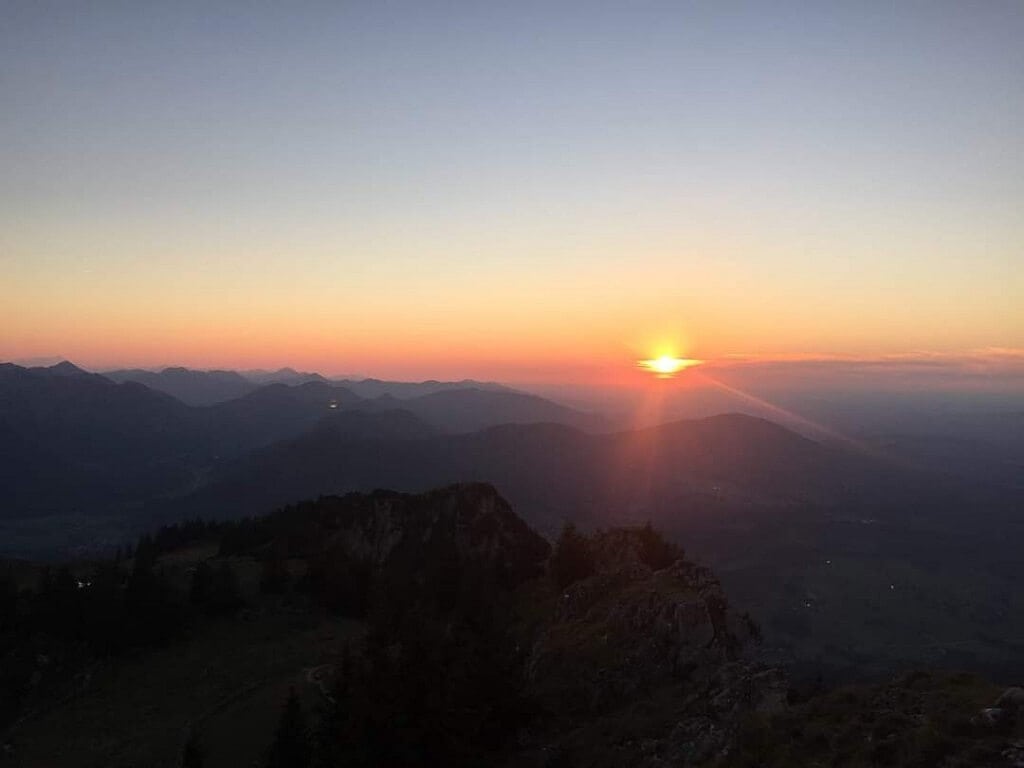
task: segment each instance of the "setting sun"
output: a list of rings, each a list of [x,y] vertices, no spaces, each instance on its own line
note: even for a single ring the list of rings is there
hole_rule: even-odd
[[[637,361],[640,367],[656,374],[661,378],[670,377],[686,369],[701,364],[700,360],[673,357],[669,355],[663,355],[656,358]]]

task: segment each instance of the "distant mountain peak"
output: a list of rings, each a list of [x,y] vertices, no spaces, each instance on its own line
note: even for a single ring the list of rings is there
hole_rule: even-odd
[[[65,376],[74,376],[89,375],[87,372],[70,362],[65,360],[45,369],[50,373],[54,375]]]

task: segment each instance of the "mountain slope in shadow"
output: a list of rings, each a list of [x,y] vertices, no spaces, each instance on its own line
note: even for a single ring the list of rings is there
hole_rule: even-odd
[[[169,367],[159,371],[151,371],[139,369],[127,369],[102,372],[102,375],[118,383],[133,381],[172,396],[186,404],[196,406],[210,405],[243,396],[257,388],[258,384],[247,379],[235,371],[219,370],[193,370],[182,367]]]
[[[232,464],[211,478],[209,486],[175,503],[180,513],[235,515],[267,510],[292,498],[383,487],[412,491],[458,481],[492,481],[513,500],[530,522],[546,527],[570,514],[583,521],[648,514],[690,495],[724,499],[733,505],[769,506],[833,498],[838,485],[863,470],[856,460],[764,420],[737,414],[674,423],[640,431],[594,435],[560,424],[504,425],[462,435],[427,434],[427,425],[413,410],[404,416],[410,431],[399,440],[363,432],[326,434],[322,428],[273,446]]]
[[[470,388],[447,389],[406,399],[397,398],[391,395],[385,395],[358,406],[367,410],[384,410],[398,407],[410,411],[426,422],[447,432],[458,433],[472,432],[501,424],[559,423],[590,431],[598,431],[606,425],[600,417],[584,413],[535,395],[510,391]]]
[[[586,415],[541,398],[515,392],[449,388],[403,401],[387,394],[370,401],[338,385],[319,379],[295,385],[277,383],[253,388],[240,397],[206,406],[190,406],[169,395],[135,381],[116,382],[65,362],[48,368],[26,368],[11,364],[0,365],[0,456],[9,457],[3,476],[9,480],[6,503],[0,513],[0,520],[44,514],[142,511],[159,499],[182,494],[199,486],[211,471],[258,448],[294,438],[315,427],[320,420],[349,410],[375,414],[403,409],[420,421],[418,437],[463,431],[510,422],[562,421],[579,425],[594,421]],[[237,374],[169,369],[157,375],[162,381],[239,386]],[[395,436],[396,416],[382,416],[379,420],[351,418],[344,423],[366,438],[377,423],[380,439]]]

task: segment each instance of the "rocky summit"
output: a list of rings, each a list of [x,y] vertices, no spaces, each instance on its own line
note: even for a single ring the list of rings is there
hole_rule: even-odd
[[[463,564],[476,564],[496,571],[504,583],[511,586],[538,572],[550,552],[549,543],[516,516],[507,502],[488,484],[458,484],[419,495],[379,491],[372,493],[323,498],[318,502],[319,522],[325,535],[317,543],[334,557],[367,562],[379,570],[426,566],[443,558]]]
[[[644,552],[654,533],[647,529],[615,529],[594,534],[588,541],[595,572],[555,593],[525,634],[530,645],[526,665],[528,690],[554,715],[532,738],[538,745],[530,757],[537,766],[557,755],[573,764],[655,766],[699,763],[725,754],[747,712],[773,712],[785,706],[786,682],[781,672],[758,662],[758,628],[749,617],[734,615],[718,581],[710,571],[679,556],[669,564],[651,562]],[[516,759],[531,764],[524,753]]]

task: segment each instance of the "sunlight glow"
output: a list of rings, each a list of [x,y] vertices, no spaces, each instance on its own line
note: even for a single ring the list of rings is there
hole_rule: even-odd
[[[639,367],[654,373],[660,378],[669,378],[682,371],[693,366],[699,365],[704,361],[685,358],[678,358],[667,355],[663,355],[656,358],[638,361]]]

